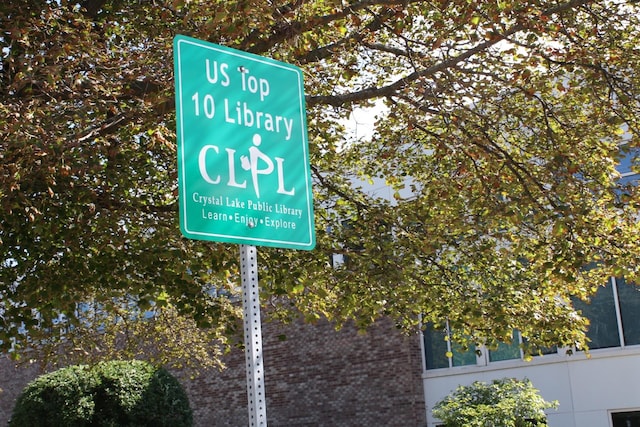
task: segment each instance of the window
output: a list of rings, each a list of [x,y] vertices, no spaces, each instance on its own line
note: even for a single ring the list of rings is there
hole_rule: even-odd
[[[426,360],[426,369],[449,368],[449,360],[447,356],[448,348],[448,343],[446,339],[446,330],[439,329],[435,329],[433,323],[428,323],[424,333],[425,358]]]
[[[462,346],[452,341],[451,346],[451,351],[452,355],[451,360],[452,366],[456,366],[477,365],[477,358],[474,344],[468,349],[463,349]]]
[[[586,335],[590,341],[589,345],[590,349],[595,349],[615,347],[621,345],[619,336],[615,301],[613,287],[610,280],[605,287],[600,287],[596,293],[589,302],[574,300],[574,307],[582,312],[582,315],[590,320],[590,325]]]
[[[518,330],[514,330],[512,334],[512,339],[510,343],[499,343],[497,348],[489,351],[489,362],[496,362],[508,360],[520,359],[524,356],[521,344],[527,344],[527,340],[526,337],[522,336]],[[557,346],[551,347],[533,347],[529,349],[531,356],[548,355],[557,353]]]
[[[425,352],[426,366],[428,370],[461,366],[472,365],[476,365],[477,361],[475,347],[465,350],[458,344],[451,341],[449,337],[448,327],[442,328],[435,328],[433,323],[427,324],[423,335]]]
[[[520,338],[520,333],[514,330],[512,334],[512,341],[509,343],[499,343],[497,349],[489,351],[489,361],[492,362],[516,359],[521,359]]]
[[[640,345],[640,286],[628,282],[622,278],[611,278],[605,286],[599,288],[588,302],[575,299],[573,304],[590,322],[587,334],[590,350]],[[435,369],[497,362],[522,359],[523,355],[521,344],[527,345],[527,339],[514,329],[512,339],[510,343],[499,343],[497,347],[486,352],[481,348],[487,359],[477,359],[475,347],[466,350],[449,339],[448,328],[436,329],[429,323],[424,333],[426,369]],[[556,346],[548,348],[531,348],[532,356],[558,353]]]
[[[521,347],[521,343],[526,343],[526,337],[522,337],[519,331],[514,330],[512,336],[512,341],[509,343],[499,343],[496,349],[484,352],[484,347],[479,349],[489,356],[478,359],[478,349],[475,345],[468,349],[464,349],[460,344],[451,341],[448,337],[450,336],[447,327],[441,328],[435,328],[433,324],[428,323],[423,334],[426,365],[427,370],[464,366],[483,364],[510,360],[520,360],[524,356]],[[532,348],[533,353],[532,356],[552,354],[557,354],[557,346],[549,348]]]
[[[632,283],[628,283],[622,278],[616,278],[615,280],[620,307],[620,311],[622,326],[624,341],[624,345],[635,345],[640,344],[640,287]]]
[[[599,288],[596,294],[591,298],[590,302],[574,301],[575,308],[582,311],[582,314],[590,320],[590,324],[587,335],[590,340],[590,349],[596,349],[635,345],[640,345],[640,287],[621,278],[612,278],[605,287]]]
[[[558,350],[557,346],[553,345],[555,346],[547,347],[531,346],[530,350],[529,351],[531,352],[531,356],[548,355],[553,354],[557,354]],[[522,337],[522,342],[526,344],[527,344],[527,340],[526,337]]]
[[[611,414],[612,422],[613,427],[640,427],[640,411],[630,411],[628,412],[619,412]]]

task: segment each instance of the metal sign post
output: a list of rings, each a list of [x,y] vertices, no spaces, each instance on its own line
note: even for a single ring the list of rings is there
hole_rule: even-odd
[[[244,335],[246,362],[247,390],[249,418],[249,426],[267,426],[265,390],[264,383],[264,369],[262,351],[262,342],[257,263],[257,251],[255,246],[249,245],[240,245],[241,276],[243,295]]]

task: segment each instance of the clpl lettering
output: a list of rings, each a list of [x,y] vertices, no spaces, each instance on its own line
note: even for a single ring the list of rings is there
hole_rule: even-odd
[[[255,194],[258,199],[260,198],[260,185],[262,176],[268,176],[275,172],[277,176],[277,184],[276,193],[291,196],[295,195],[295,188],[288,189],[285,187],[284,166],[285,159],[279,157],[275,157],[275,162],[266,154],[259,149],[261,142],[261,138],[259,134],[255,134],[253,138],[253,145],[249,150],[249,155],[240,155],[240,169],[250,173]],[[210,144],[203,146],[199,153],[198,160],[199,172],[204,181],[213,185],[220,185],[222,178],[221,172],[214,176],[210,172],[209,164],[219,164],[219,161],[207,162],[213,156],[223,155],[218,146]],[[225,148],[227,162],[226,174],[227,178],[226,185],[230,187],[242,188],[246,188],[247,184],[246,179],[238,183],[237,176],[237,172],[236,149]]]

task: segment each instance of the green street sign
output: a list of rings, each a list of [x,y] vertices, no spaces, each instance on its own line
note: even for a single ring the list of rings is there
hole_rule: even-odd
[[[184,36],[179,35],[174,38],[174,64],[176,99],[178,176],[181,231],[186,238],[262,246],[309,250],[315,247],[315,234],[302,70],[292,65]]]

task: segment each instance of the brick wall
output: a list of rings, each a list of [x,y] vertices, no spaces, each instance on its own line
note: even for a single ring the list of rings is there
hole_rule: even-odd
[[[325,321],[315,325],[299,324],[285,326],[275,323],[263,323],[263,347],[268,424],[273,427],[280,426],[302,427],[306,426],[357,427],[422,427],[426,425],[419,340],[417,336],[407,337],[402,335],[388,322],[384,321],[371,328],[367,334],[359,334],[351,327],[337,331]],[[237,350],[226,357],[227,369],[221,372],[213,371],[191,380],[182,381],[190,397],[196,426],[207,427],[228,426],[235,427],[248,425],[244,352]],[[29,379],[38,374],[36,370],[16,369],[4,359],[0,364],[0,388],[5,390],[0,395],[0,425],[5,425],[18,393]],[[286,340],[279,339],[279,335],[286,335]]]
[[[16,368],[15,363],[8,358],[0,355],[0,426],[6,426],[9,419],[16,400],[21,391],[31,379],[35,378],[41,371],[39,367],[35,365]]]
[[[325,321],[315,325],[301,324],[284,326],[270,323],[263,324],[263,347],[268,424],[272,426],[391,427],[421,427],[426,426],[420,349],[418,336],[404,337],[388,322],[382,322],[374,327],[366,334],[358,334],[352,327],[337,331]],[[244,354],[239,351],[227,358],[228,369],[221,373],[201,377],[187,384],[199,426],[247,426],[247,405]],[[288,338],[283,341],[277,339],[282,333]]]

